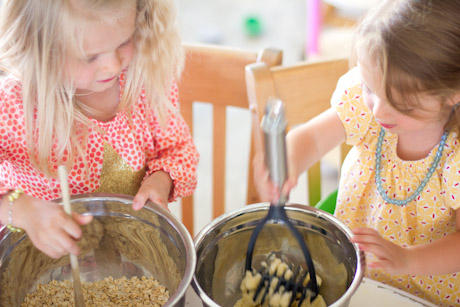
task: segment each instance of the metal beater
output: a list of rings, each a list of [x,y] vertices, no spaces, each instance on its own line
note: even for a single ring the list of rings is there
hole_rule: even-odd
[[[256,240],[261,230],[266,223],[278,223],[287,226],[294,236],[300,246],[307,265],[308,272],[296,265],[290,269],[294,272],[294,276],[288,278],[283,275],[279,280],[274,292],[279,292],[281,286],[287,291],[292,291],[290,306],[295,299],[299,299],[299,306],[307,296],[307,290],[308,290],[311,302],[315,299],[319,292],[314,265],[308,248],[301,234],[290,221],[286,214],[284,206],[289,195],[281,195],[278,201],[270,204],[269,210],[267,216],[260,221],[255,228],[250,238],[247,251],[246,260],[246,271],[253,272],[252,267],[252,259]],[[282,101],[278,99],[270,99],[267,104],[264,116],[261,125],[264,132],[265,154],[265,162],[269,170],[271,180],[281,189],[287,178],[287,165],[285,135],[286,135],[286,124],[284,112],[284,107]],[[265,292],[262,297],[262,305],[264,301],[268,291],[267,287],[275,276],[266,270],[260,270],[262,277],[253,298],[254,302],[265,286]],[[309,282],[305,285],[304,280],[307,273],[311,276]]]

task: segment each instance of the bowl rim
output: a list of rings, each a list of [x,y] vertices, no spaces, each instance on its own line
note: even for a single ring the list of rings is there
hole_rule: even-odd
[[[196,251],[194,246],[192,237],[182,222],[168,210],[161,206],[147,199],[145,206],[139,210],[147,210],[165,218],[179,235],[184,245],[187,260],[186,265],[182,279],[176,290],[169,298],[167,302],[162,306],[174,306],[185,299],[186,292],[192,281],[196,266]],[[70,195],[70,203],[84,200],[86,202],[98,200],[102,200],[117,201],[126,204],[132,204],[133,196],[121,194],[99,193],[89,193],[85,194]],[[0,229],[0,243],[13,233],[3,225]],[[51,201],[61,204],[62,199],[59,198]],[[24,231],[22,238],[27,235]],[[90,214],[90,212],[82,213],[83,214]]]
[[[232,211],[225,213],[213,220],[202,229],[194,238],[195,251],[198,248],[208,232],[227,221],[244,213],[250,213],[268,209],[271,203],[265,202],[260,203],[250,204]],[[343,295],[328,307],[336,307],[343,306],[347,303],[358,288],[364,276],[365,262],[364,252],[361,251],[356,243],[351,242],[355,250],[357,266],[355,274],[355,278],[353,278],[352,282]],[[310,206],[293,203],[289,203],[284,206],[288,209],[295,211],[302,211],[306,210],[311,212],[318,217],[323,218],[327,220],[343,231],[348,238],[353,238],[353,233],[349,227],[343,222],[328,212]],[[195,273],[192,280],[192,286],[202,301],[207,305],[211,307],[218,307],[220,306],[207,295],[198,282]]]

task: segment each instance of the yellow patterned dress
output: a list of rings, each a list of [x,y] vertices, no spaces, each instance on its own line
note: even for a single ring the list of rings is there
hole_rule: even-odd
[[[449,234],[456,230],[455,211],[460,205],[460,147],[457,135],[453,132],[448,135],[441,160],[431,178],[419,196],[405,206],[392,205],[384,201],[377,191],[375,179],[375,154],[380,127],[370,111],[363,102],[360,78],[357,69],[351,69],[339,82],[331,102],[337,111],[346,131],[347,143],[353,146],[343,165],[335,215],[352,229],[358,227],[369,227],[377,230],[384,238],[403,247],[432,242]],[[425,177],[437,153],[437,145],[427,157],[416,161],[404,161],[397,156],[396,151],[398,136],[387,132],[382,145],[381,176],[386,191],[391,198],[406,199],[415,191]],[[416,276],[402,275],[389,275],[382,270],[367,268],[366,276],[373,279],[406,291],[430,301],[440,306],[460,306],[460,274]],[[372,255],[366,254],[366,261],[372,261]],[[442,261],[440,258],[432,261]]]

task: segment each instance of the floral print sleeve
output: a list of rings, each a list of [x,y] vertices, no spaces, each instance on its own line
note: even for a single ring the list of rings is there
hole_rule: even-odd
[[[197,182],[196,169],[199,158],[199,155],[194,144],[188,127],[179,112],[170,115],[164,128],[157,123],[152,123],[151,127],[155,127],[154,136],[154,151],[147,155],[147,163],[148,169],[147,176],[158,170],[162,170],[169,173],[174,183],[174,187],[169,200],[173,202],[176,198],[191,195],[196,187]],[[174,107],[178,108],[178,92],[177,85],[174,83],[171,90],[170,99]],[[151,120],[156,120],[152,116]]]
[[[364,104],[362,100],[362,92],[361,83],[359,77],[358,69],[354,68],[342,76],[338,82],[337,87],[331,99],[331,104],[336,110],[344,126],[347,137],[346,143],[350,145],[356,145],[362,141],[369,128],[372,121],[372,115],[369,109]]]

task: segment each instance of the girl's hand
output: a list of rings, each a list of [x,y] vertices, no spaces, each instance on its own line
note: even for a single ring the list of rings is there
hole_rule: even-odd
[[[78,226],[87,224],[92,220],[92,216],[85,216],[75,213],[70,217],[65,213],[62,205],[53,202],[37,199],[27,195],[23,195],[14,202],[14,225],[25,230],[35,247],[47,255],[56,259],[68,254],[78,255],[81,252],[76,242],[82,237],[82,229]]]
[[[393,243],[381,237],[379,233],[375,230],[370,228],[355,228],[353,230],[354,236],[351,241],[358,244],[360,250],[373,254],[377,259],[376,261],[366,264],[371,268],[377,268],[382,269],[391,274],[407,274],[409,269],[410,260],[409,249],[404,248]]]
[[[263,153],[259,153],[255,155],[253,162],[254,176],[255,185],[259,196],[262,202],[277,202],[280,197],[280,192],[287,196],[291,190],[296,186],[297,182],[296,178],[288,178],[283,186],[282,191],[271,181],[269,176],[269,172],[265,164],[264,157]]]
[[[142,208],[145,204],[148,199],[154,203],[158,204],[167,209],[168,209],[168,200],[173,184],[173,182],[169,174],[163,171],[156,171],[144,180],[138,192],[135,196],[133,202],[133,209],[138,210]]]

